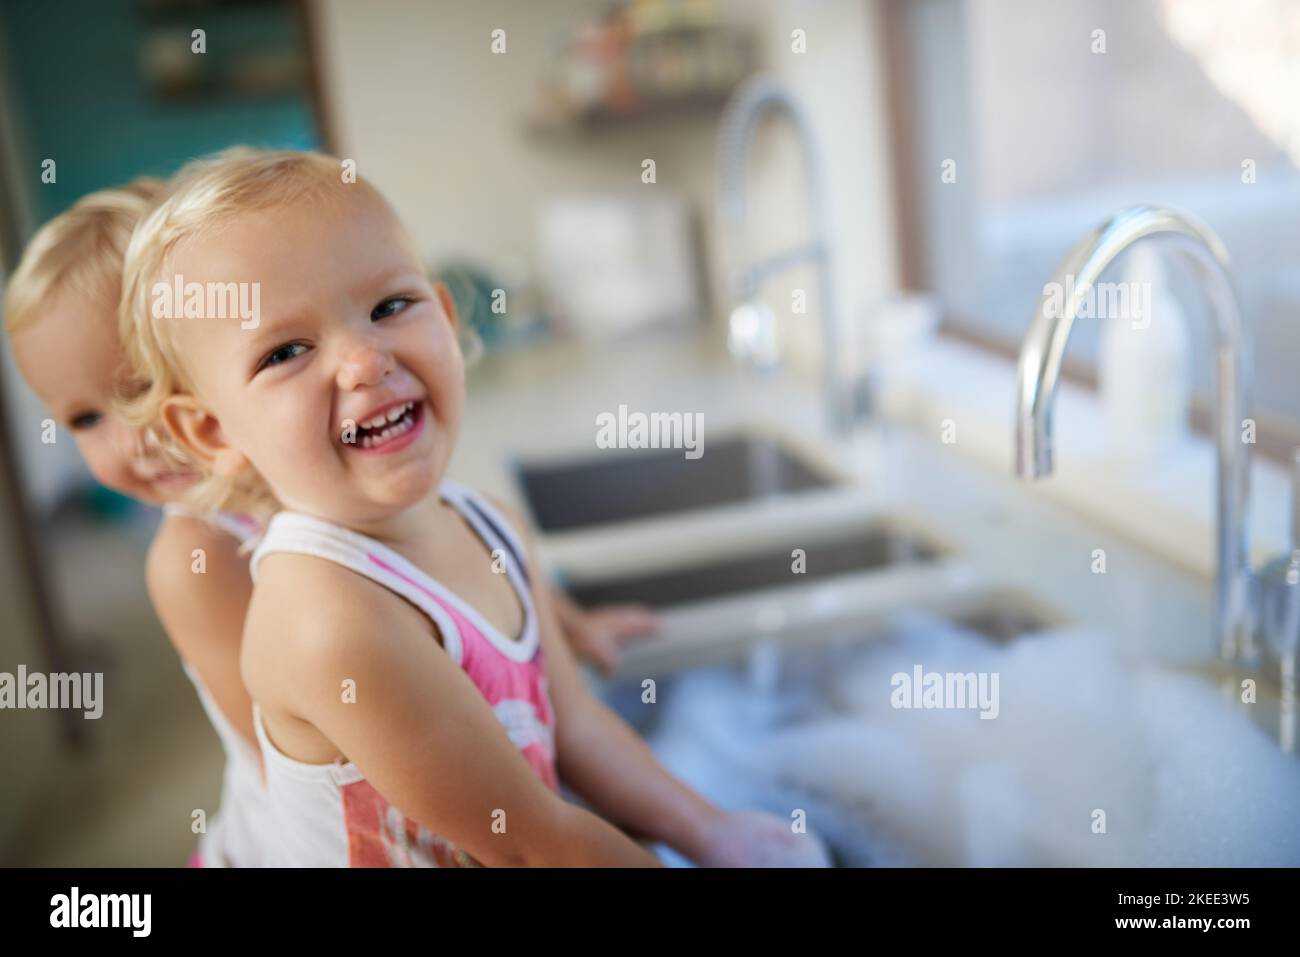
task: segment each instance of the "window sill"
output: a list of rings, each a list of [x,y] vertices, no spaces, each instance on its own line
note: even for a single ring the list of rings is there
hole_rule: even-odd
[[[1033,490],[1123,534],[1158,555],[1209,580],[1215,572],[1215,447],[1204,435],[1189,431],[1179,445],[1160,462],[1146,466],[1124,461],[1109,450],[1102,406],[1095,392],[1064,380],[1056,396],[1056,473],[1033,484]],[[953,449],[1013,479],[1015,362],[949,337],[941,337],[909,356],[891,360],[880,384],[880,401],[885,413],[941,441],[945,419],[953,422]],[[1253,561],[1258,565],[1290,546],[1287,537],[1291,492],[1289,471],[1252,453],[1251,480],[1252,497],[1247,521]]]

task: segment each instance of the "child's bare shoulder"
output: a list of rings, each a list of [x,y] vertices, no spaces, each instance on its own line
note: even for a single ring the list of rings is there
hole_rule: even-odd
[[[145,577],[150,598],[169,635],[183,653],[192,650],[185,647],[190,637],[209,633],[214,623],[235,622],[231,629],[236,639],[251,588],[247,556],[240,555],[238,541],[229,534],[198,518],[186,516],[166,516],[150,545],[146,558]]]
[[[169,515],[164,517],[149,547],[146,562],[146,574],[149,581],[186,593],[203,590],[210,582],[205,576],[211,571],[219,578],[233,572],[247,578],[248,558],[239,554],[239,542],[230,534],[197,517],[182,515]]]
[[[335,673],[341,668],[353,672],[376,664],[405,635],[418,634],[426,638],[430,625],[417,610],[386,588],[330,560],[298,553],[276,552],[262,557],[258,569],[258,578],[245,626],[242,665],[244,677],[255,698],[261,686],[273,694],[281,679],[291,676],[304,677],[315,671]]]
[[[403,602],[389,590],[336,562],[312,555],[293,552],[273,552],[262,557],[258,569],[258,580],[249,614],[249,632],[272,630],[285,641],[310,643],[330,641],[335,635],[369,631],[396,618]]]

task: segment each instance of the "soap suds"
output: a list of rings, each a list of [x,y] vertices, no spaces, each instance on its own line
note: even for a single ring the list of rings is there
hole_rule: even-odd
[[[787,818],[799,808],[845,864],[996,866],[1073,865],[1300,865],[1300,761],[1279,751],[1276,744],[1202,680],[1125,662],[1098,635],[1079,630],[1040,633],[1001,646],[932,616],[906,615],[880,641],[790,654],[775,678],[756,684],[737,666],[699,670],[662,682],[650,743],[670,769],[723,807],[760,807]],[[998,673],[999,716],[981,720],[978,709],[898,709],[891,705],[891,676],[920,664],[925,672]]]

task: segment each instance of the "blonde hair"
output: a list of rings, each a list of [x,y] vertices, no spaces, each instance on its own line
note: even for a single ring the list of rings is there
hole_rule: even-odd
[[[169,321],[153,318],[150,299],[154,285],[166,269],[169,258],[180,244],[242,213],[305,200],[322,200],[338,196],[340,187],[352,190],[361,189],[385,203],[381,194],[359,179],[346,180],[341,160],[315,152],[267,151],[238,147],[188,164],[175,175],[167,197],[139,224],[126,251],[119,319],[120,337],[135,376],[147,385],[121,407],[128,420],[155,433],[170,446],[168,453],[182,458],[202,476],[183,496],[186,503],[200,510],[233,510],[263,520],[280,508],[270,489],[254,467],[235,479],[215,474],[193,460],[161,426],[161,414],[166,401],[174,395],[194,393],[193,382],[171,335]]]
[[[4,327],[11,334],[36,322],[55,294],[68,290],[90,298],[101,298],[116,306],[124,258],[133,230],[165,188],[162,179],[140,178],[120,188],[107,189],[88,194],[41,227],[30,240],[19,263],[7,285],[4,303]]]

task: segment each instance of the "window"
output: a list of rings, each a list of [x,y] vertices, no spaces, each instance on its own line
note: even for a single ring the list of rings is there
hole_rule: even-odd
[[[894,115],[904,141],[899,166],[911,171],[901,182],[905,279],[940,296],[949,327],[1006,352],[1017,348],[1047,282],[1069,248],[1121,207],[1149,203],[1183,208],[1208,224],[1227,246],[1243,315],[1254,339],[1253,410],[1280,453],[1300,436],[1300,17],[1300,3],[1282,1],[1233,4],[1204,0],[983,0],[923,0],[890,5],[890,42],[899,46],[894,72]],[[1189,278],[1177,267],[1169,270],[1188,319],[1194,388],[1203,406],[1212,389],[1210,331]],[[1099,324],[1079,323],[1071,340],[1070,357],[1086,377],[1096,363]]]

